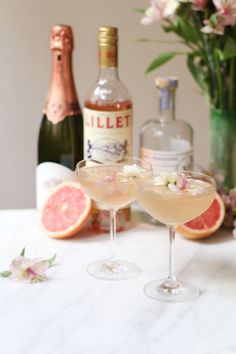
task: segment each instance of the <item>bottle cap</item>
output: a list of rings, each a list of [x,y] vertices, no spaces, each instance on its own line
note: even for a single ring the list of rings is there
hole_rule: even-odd
[[[176,88],[178,85],[178,78],[176,77],[157,77],[155,80],[155,86],[159,88]]]
[[[118,41],[118,29],[115,27],[103,26],[99,28],[99,45],[102,46],[116,46]]]
[[[61,50],[72,50],[73,48],[73,34],[72,29],[70,26],[66,25],[56,25],[52,27],[50,41],[50,47],[53,51],[54,49]]]

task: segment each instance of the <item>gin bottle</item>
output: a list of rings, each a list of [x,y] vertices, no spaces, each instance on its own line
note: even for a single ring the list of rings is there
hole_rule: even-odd
[[[175,94],[178,83],[178,79],[174,77],[159,77],[154,81],[159,94],[159,113],[158,118],[147,121],[141,128],[140,137],[140,157],[148,162],[152,165],[154,173],[167,172],[177,170],[192,170],[193,166],[193,129],[187,122],[175,119]]]

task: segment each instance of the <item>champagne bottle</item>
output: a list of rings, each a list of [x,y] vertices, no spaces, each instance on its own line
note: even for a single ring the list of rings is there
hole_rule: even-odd
[[[74,174],[74,170],[77,162],[83,158],[83,120],[73,78],[72,67],[73,34],[70,26],[64,25],[57,25],[52,28],[51,35],[50,46],[52,53],[52,75],[39,133],[38,142],[38,164],[36,174],[36,190],[37,207],[41,206],[46,196],[51,189],[58,184],[64,181],[72,181],[75,179]]]
[[[99,28],[99,74],[96,81],[89,91],[85,99],[84,108],[84,158],[89,159],[94,159],[106,163],[116,162],[131,154],[132,144],[132,133],[131,128],[132,120],[132,104],[130,96],[126,88],[121,82],[118,75],[118,44],[118,30],[114,27],[106,27],[104,26]],[[109,229],[109,213],[100,205],[95,202],[92,214],[93,224],[96,228],[104,231]],[[130,207],[118,210],[117,219],[117,229],[120,230],[129,226],[130,218]]]

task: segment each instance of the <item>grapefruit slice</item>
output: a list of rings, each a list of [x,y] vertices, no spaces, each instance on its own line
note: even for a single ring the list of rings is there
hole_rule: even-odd
[[[72,236],[80,230],[82,229],[89,217],[91,208],[91,199],[83,192],[78,184],[71,182],[65,182],[58,185],[50,194],[47,198],[40,212],[40,223],[45,233],[49,236],[55,238],[66,238]]]
[[[211,235],[218,230],[222,223],[225,215],[225,207],[222,199],[218,193],[216,193],[216,196],[210,207],[202,214],[198,217],[184,224],[177,227],[177,232],[183,236],[188,239],[199,239],[207,237]]]

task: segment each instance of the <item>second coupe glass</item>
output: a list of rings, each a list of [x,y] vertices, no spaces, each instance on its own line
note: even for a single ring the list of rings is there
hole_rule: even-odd
[[[189,172],[185,171],[181,172],[164,173],[154,176],[138,186],[138,193],[137,197],[139,202],[148,213],[156,219],[167,225],[169,232],[169,273],[166,279],[155,280],[147,284],[144,289],[145,294],[151,298],[163,301],[176,302],[195,299],[199,294],[199,289],[192,285],[183,281],[178,281],[175,276],[173,262],[173,254],[172,250],[175,236],[175,229],[177,225],[185,223],[195,218],[208,209],[215,197],[215,182],[211,177],[197,172]]]

